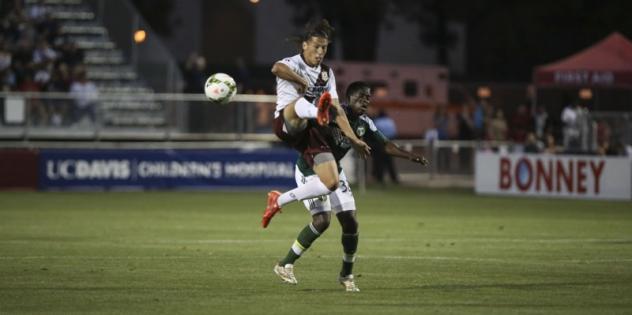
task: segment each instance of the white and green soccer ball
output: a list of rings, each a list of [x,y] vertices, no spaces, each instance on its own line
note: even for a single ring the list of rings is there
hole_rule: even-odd
[[[230,75],[223,73],[215,73],[208,78],[205,84],[204,90],[206,96],[210,101],[218,103],[225,104],[229,102],[233,96],[235,96],[237,89],[235,81]]]

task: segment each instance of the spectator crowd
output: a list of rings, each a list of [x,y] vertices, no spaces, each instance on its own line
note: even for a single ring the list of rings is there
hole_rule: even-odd
[[[71,92],[84,102],[80,105],[61,100],[47,100],[31,99],[27,104],[28,116],[32,125],[47,126],[63,126],[73,124],[85,117],[94,121],[94,109],[86,99],[95,99],[96,86],[87,79],[84,61],[84,53],[72,40],[61,34],[59,22],[52,17],[46,6],[36,3],[25,7],[21,0],[3,2],[0,13],[0,91],[37,92]]]
[[[625,153],[621,144],[611,145],[612,134],[611,127],[605,119],[597,119],[593,118],[586,104],[579,100],[572,101],[564,108],[559,117],[555,117],[548,112],[545,106],[538,106],[534,108],[527,102],[517,105],[507,116],[503,108],[492,106],[487,99],[482,99],[473,104],[464,104],[457,110],[448,111],[445,106],[439,106],[435,112],[431,128],[428,128],[424,136],[426,140],[471,140],[488,141],[497,143],[512,142],[515,151],[530,153],[552,153],[618,155]],[[450,121],[452,117],[456,130],[450,130]]]

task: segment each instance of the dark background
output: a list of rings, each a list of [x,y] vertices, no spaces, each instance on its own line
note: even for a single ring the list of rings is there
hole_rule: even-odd
[[[284,0],[293,10],[292,22],[300,28],[310,17],[325,17],[338,27],[336,34],[345,44],[341,55],[344,61],[375,61],[377,28],[390,26],[389,15],[401,16],[419,25],[418,39],[435,50],[435,63],[449,66],[447,51],[454,43],[454,36],[447,27],[449,22],[463,23],[466,30],[466,72],[453,75],[452,79],[471,81],[530,82],[533,66],[560,59],[589,46],[616,30],[628,37],[632,37],[632,1],[559,0],[555,1],[511,1],[489,0],[472,1],[438,0],[320,0]],[[244,7],[250,4],[246,1],[203,1],[202,24],[203,38],[222,36],[227,40],[226,53],[238,51],[242,54],[253,49],[252,41],[244,37],[254,26]],[[133,0],[135,4],[158,33],[168,38],[181,21],[170,17],[175,0]],[[206,41],[201,48],[204,53],[216,48]],[[245,53],[244,57],[246,62],[252,63],[252,57]]]

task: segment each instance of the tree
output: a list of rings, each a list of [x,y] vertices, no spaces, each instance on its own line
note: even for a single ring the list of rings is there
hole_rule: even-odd
[[[341,40],[342,46],[342,55],[345,60],[360,61],[374,61],[376,58],[376,51],[379,29],[386,16],[388,7],[388,2],[384,0],[347,0],[343,1],[331,0],[286,0],[295,9],[295,15],[293,21],[297,26],[304,26],[310,19],[317,18],[326,18],[336,29],[334,36],[338,36]],[[333,49],[338,49],[334,45]]]
[[[437,63],[447,65],[447,52],[456,38],[449,30],[448,23],[454,21],[464,24],[467,32],[466,49],[467,78],[477,80],[516,81],[529,81],[534,66],[559,59],[585,48],[616,30],[628,35],[632,34],[632,21],[628,14],[632,9],[632,2],[620,0],[613,1],[577,0],[540,1],[515,1],[493,0],[461,1],[453,0],[392,0],[395,13],[417,23],[420,28],[420,40],[437,50]]]
[[[632,8],[632,3],[628,1],[562,0],[554,1],[533,1],[529,2],[513,1],[487,0],[482,3],[486,5],[481,7],[478,1],[468,13],[466,21],[468,36],[468,72],[470,78],[486,80],[519,81],[530,81],[534,66],[563,58],[589,46],[595,42],[602,39],[612,32],[618,30],[629,36],[632,30],[632,22],[627,14]]]
[[[144,17],[155,32],[163,36],[171,36],[173,26],[179,25],[179,21],[172,21],[172,14],[174,6],[174,0],[133,0],[132,2],[139,12]]]
[[[419,39],[425,44],[436,48],[436,60],[438,64],[449,66],[448,50],[456,43],[456,34],[450,32],[448,24],[455,14],[453,1],[445,0],[394,0],[392,3],[395,13],[400,15],[411,21],[417,23],[419,27]]]

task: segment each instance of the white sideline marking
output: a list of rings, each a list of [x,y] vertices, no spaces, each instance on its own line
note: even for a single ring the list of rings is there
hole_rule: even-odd
[[[17,244],[22,244],[44,242],[74,243],[113,244],[111,245],[123,244],[148,244],[152,245],[167,244],[242,244],[274,242],[292,242],[288,239],[280,240],[282,239],[266,239],[262,240],[252,239],[218,239],[196,240],[166,240],[144,241],[119,241],[115,240],[111,241],[91,240],[64,240],[60,241],[52,239],[50,240],[0,240],[0,243]]]
[[[358,258],[373,259],[400,260],[440,260],[463,261],[490,262],[515,262],[512,260],[491,258],[483,258],[461,257],[434,256],[396,256],[386,255],[382,256],[364,255],[359,255]]]
[[[52,259],[71,259],[100,260],[154,260],[177,259],[181,259],[200,258],[203,256],[0,256],[0,260],[29,260]]]
[[[247,244],[266,243],[287,242],[291,242],[291,240],[272,240],[268,239],[264,240],[224,240],[219,239],[215,240],[166,240],[156,241],[156,243],[163,244]]]
[[[72,242],[80,242],[104,244],[205,244],[247,244],[258,243],[281,242],[290,242],[293,240],[289,239],[211,239],[189,240],[166,240],[144,241],[103,241],[83,240],[79,239],[75,240],[67,240],[59,241],[54,239],[50,240],[44,240],[40,239],[36,240],[0,240],[0,243],[13,243],[17,244],[47,242],[59,242],[63,243]],[[501,243],[505,242],[510,243],[628,243],[632,243],[632,239],[609,239],[585,238],[538,239],[510,238],[472,238],[450,239],[439,239],[429,238],[423,241],[434,244],[439,243]],[[361,238],[362,241],[375,242],[410,242],[410,239],[404,238]],[[333,241],[324,239],[320,242],[331,242]]]
[[[632,239],[614,239],[580,238],[572,238],[550,239],[516,239],[494,238],[463,238],[465,239],[460,239],[444,240],[444,242],[513,242],[536,243],[598,243],[621,242],[631,242],[632,244]]]
[[[600,263],[608,263],[612,262],[616,263],[621,262],[632,262],[632,258],[628,259],[604,259],[584,260],[579,259],[565,260],[560,260],[561,262],[565,262],[581,264]]]
[[[358,258],[373,259],[402,260],[427,260],[450,261],[465,261],[486,262],[505,263],[528,264],[549,264],[566,263],[579,264],[602,263],[611,263],[632,262],[632,258],[628,259],[624,258],[618,259],[619,258],[609,259],[595,259],[593,260],[589,259],[585,260],[581,259],[566,260],[536,261],[513,260],[492,258],[483,258],[461,257],[433,256],[385,256],[359,255]]]
[[[516,259],[515,260],[492,258],[460,257],[436,256],[407,256],[399,255],[395,256],[391,255],[358,255],[358,259],[374,259],[397,260],[420,260],[443,261],[457,261],[484,262],[514,264],[539,265],[577,264],[612,263],[621,263],[632,262],[632,258],[610,259],[588,259],[584,260],[580,259],[565,260],[537,261],[528,261]],[[192,259],[204,259],[215,255],[185,256],[60,256],[0,256],[0,260],[45,260],[49,259],[96,260],[169,260]],[[319,257],[329,259],[336,259],[340,256],[319,255]],[[260,258],[270,258],[273,256],[250,256]]]
[[[587,238],[571,238],[549,239],[537,239],[515,238],[486,238],[470,237],[472,238],[446,239],[427,238],[424,242],[437,243],[460,243],[458,242],[467,243],[501,243],[505,242],[510,243],[603,243],[628,242],[632,243],[632,239],[609,239]],[[382,242],[410,242],[410,239],[402,238],[391,238],[393,239],[385,238],[361,238],[362,240]]]

